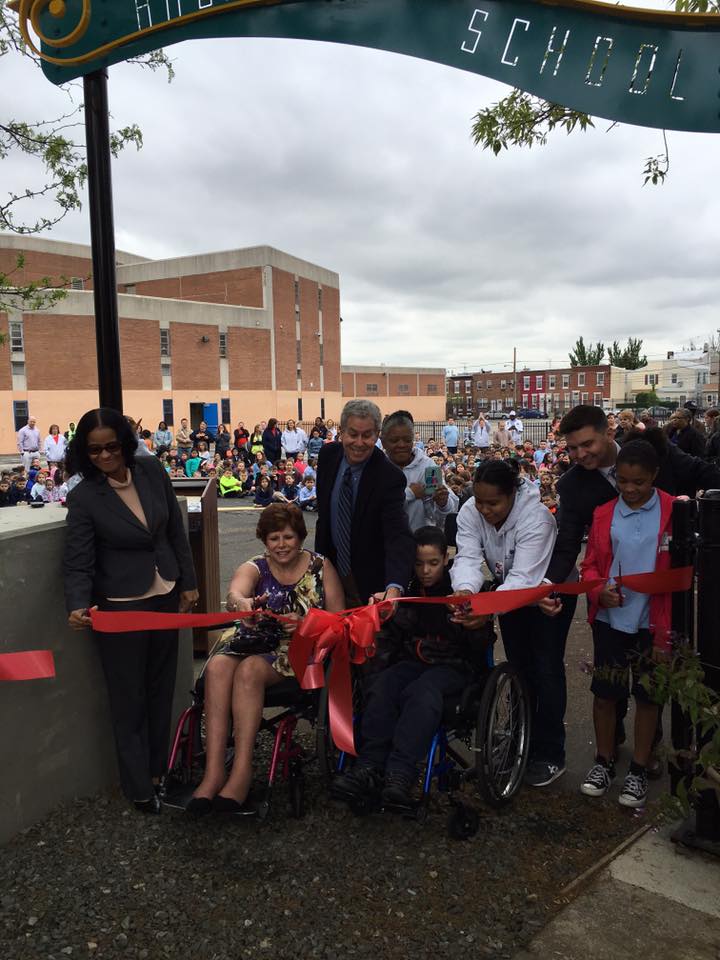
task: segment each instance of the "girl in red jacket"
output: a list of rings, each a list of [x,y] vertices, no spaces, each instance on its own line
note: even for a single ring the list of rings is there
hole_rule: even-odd
[[[636,702],[633,758],[619,798],[620,805],[638,808],[646,803],[648,766],[659,710],[641,680],[652,675],[654,661],[665,656],[670,646],[671,594],[648,595],[627,589],[622,584],[622,575],[669,569],[673,497],[653,487],[659,464],[657,454],[649,442],[638,440],[624,444],[617,457],[615,478],[619,497],[595,509],[581,574],[584,580],[600,579],[608,581],[588,594],[589,620],[592,626],[594,647],[594,669],[591,690],[594,695],[593,715],[597,750],[596,760],[581,787],[581,793],[596,798],[606,793],[614,777],[614,742],[617,701],[627,697],[628,682],[632,671],[632,692]]]

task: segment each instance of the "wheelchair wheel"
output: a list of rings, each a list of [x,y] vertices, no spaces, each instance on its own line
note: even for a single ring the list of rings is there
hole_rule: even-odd
[[[460,840],[468,839],[473,836],[478,832],[480,820],[477,812],[467,805],[460,803],[456,803],[452,808],[448,816],[447,827],[450,838]]]
[[[300,773],[295,773],[290,776],[289,785],[290,803],[292,815],[295,819],[300,819],[304,816],[305,810],[305,781],[304,776]]]
[[[479,790],[484,800],[493,807],[500,807],[509,802],[520,787],[528,760],[530,729],[529,696],[525,682],[516,669],[508,663],[502,663],[491,671],[484,686],[478,710],[475,734],[476,771]]]

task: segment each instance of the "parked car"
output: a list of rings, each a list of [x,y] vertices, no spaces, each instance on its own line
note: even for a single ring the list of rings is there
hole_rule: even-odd
[[[508,413],[500,410],[495,410],[489,412],[484,415],[486,419],[495,420],[508,419]]]
[[[531,408],[523,409],[518,411],[518,416],[521,420],[524,419],[547,419],[547,416],[537,409]]]

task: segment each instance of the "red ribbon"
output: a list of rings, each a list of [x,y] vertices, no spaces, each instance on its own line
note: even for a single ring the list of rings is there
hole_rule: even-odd
[[[53,652],[49,650],[39,650],[0,654],[0,681],[22,681],[51,678],[55,678],[55,672]]]
[[[289,645],[288,658],[302,689],[319,689],[325,685],[325,660],[332,654],[328,694],[330,727],[334,743],[341,750],[355,755],[353,728],[351,664],[360,664],[374,655],[375,637],[380,627],[383,611],[390,611],[395,603],[460,605],[469,603],[474,615],[502,614],[535,603],[551,594],[579,595],[593,591],[608,581],[602,579],[560,584],[544,584],[537,587],[444,597],[405,597],[337,612],[312,608],[300,622]],[[258,611],[211,614],[172,614],[90,610],[93,629],[102,632],[124,632],[159,629],[166,630],[195,627],[212,627],[263,614],[286,620],[291,619],[268,611]],[[663,571],[622,576],[623,586],[640,593],[655,594],[689,590],[692,584],[694,568],[690,566]]]

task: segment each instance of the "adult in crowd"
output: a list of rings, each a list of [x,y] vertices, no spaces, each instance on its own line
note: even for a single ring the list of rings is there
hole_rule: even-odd
[[[334,420],[328,418],[325,424],[326,432],[326,440],[329,442],[335,441],[337,438],[338,431],[336,426]]]
[[[614,438],[618,443],[622,441],[623,437],[632,430],[636,428],[640,422],[637,417],[634,410],[628,408],[620,411],[617,417],[617,427],[615,431]]]
[[[241,629],[224,635],[205,668],[206,763],[204,776],[187,807],[187,813],[198,816],[213,811],[234,814],[255,813],[254,809],[246,802],[252,779],[252,759],[255,741],[261,720],[266,689],[293,675],[288,659],[288,643],[296,624],[289,624],[287,628],[277,627],[275,621],[265,619],[264,624],[273,645],[260,655],[252,651],[252,642],[260,631]],[[228,611],[250,611],[262,608],[300,620],[313,606],[337,612],[343,608],[343,591],[333,564],[319,554],[304,548],[307,531],[302,512],[294,504],[276,503],[265,508],[258,521],[256,535],[263,544],[264,553],[242,564],[233,574],[227,599]],[[224,765],[231,717],[235,749],[232,767],[229,776]]]
[[[175,444],[179,453],[185,453],[189,454],[194,444],[191,438],[191,432],[189,428],[189,424],[187,418],[182,418],[179,429],[177,430],[175,438]]]
[[[253,429],[248,442],[251,456],[254,458],[258,452],[263,452],[263,430],[259,424],[256,424]]]
[[[35,417],[29,417],[26,425],[21,428],[17,433],[17,448],[26,471],[29,471],[32,461],[37,455],[40,449],[40,431],[37,429]]]
[[[705,417],[707,436],[705,452],[705,458],[711,462],[716,464],[720,464],[720,411],[714,408],[707,411]]]
[[[234,446],[240,450],[244,449],[246,446],[250,437],[250,433],[245,427],[244,422],[239,421],[233,433],[234,442]]]
[[[638,412],[638,421],[644,428],[657,427],[657,421],[652,415],[649,409],[644,409]]]
[[[524,427],[522,422],[517,416],[516,411],[511,410],[507,422],[507,429],[510,436],[511,444],[522,444]]]
[[[706,441],[704,436],[694,427],[692,413],[682,407],[673,412],[665,429],[670,443],[676,446],[685,453],[695,457],[704,457]]]
[[[197,429],[191,432],[190,437],[193,446],[197,447],[200,442],[204,442],[207,446],[208,450],[215,439],[214,435],[209,429],[207,424],[205,421],[201,421]]]
[[[173,442],[172,432],[169,430],[168,425],[165,421],[160,421],[156,430],[153,436],[154,446],[155,452],[159,455],[169,450]]]
[[[331,560],[340,575],[348,605],[366,604],[370,599],[397,598],[407,589],[414,564],[415,544],[410,531],[405,510],[406,479],[402,471],[391,463],[376,445],[381,427],[381,414],[376,404],[366,400],[352,400],[345,404],[340,419],[339,442],[325,445],[319,455],[317,492],[318,518],[315,539],[317,550]]]
[[[483,416],[479,415],[477,419],[472,423],[471,430],[471,438],[473,446],[482,452],[487,451],[491,443],[491,429],[489,424]]]
[[[597,406],[580,404],[567,413],[561,423],[560,431],[565,438],[572,466],[556,482],[561,505],[558,514],[558,535],[546,575],[547,582],[558,583],[577,580],[576,564],[586,529],[591,525],[594,509],[617,496],[614,469],[619,447],[609,429],[605,413]],[[563,720],[566,702],[564,658],[567,638],[577,603],[577,597],[564,596],[560,599],[545,598],[539,605],[549,619],[542,621],[533,648],[539,651],[538,680],[556,692],[554,709],[540,722],[547,735],[538,747],[536,762],[529,770],[529,781],[537,786],[543,786],[564,772],[565,734]],[[672,495],[696,496],[698,490],[720,486],[720,469],[697,458],[692,457],[667,443],[655,483],[656,487]],[[663,440],[659,429],[628,432],[627,439],[641,438],[655,444]]]
[[[501,419],[498,423],[498,426],[495,432],[495,444],[501,448],[506,448],[510,446],[512,442],[513,442],[505,420]]]
[[[486,460],[478,467],[473,480],[473,497],[462,506],[457,517],[457,553],[450,573],[455,593],[478,593],[485,583],[481,564],[486,564],[498,591],[535,587],[541,584],[554,547],[557,530],[554,517],[540,499],[538,490],[531,482],[521,477],[517,460]],[[498,621],[507,658],[523,675],[528,685],[531,701],[531,753],[536,755],[545,738],[548,715],[557,710],[556,702],[562,692],[549,683],[543,673],[542,639],[537,634],[544,618],[536,606],[528,606],[499,616]],[[480,629],[489,619],[457,609],[452,618],[470,629]]]
[[[428,492],[426,478],[435,472],[435,464],[424,452],[414,447],[414,420],[408,411],[401,410],[388,415],[383,422],[381,434],[382,446],[390,462],[403,471],[406,479],[405,505],[411,532],[430,524],[444,529],[445,517],[458,511],[458,497],[443,483],[433,492]]]
[[[51,424],[49,428],[49,434],[45,439],[43,445],[43,452],[48,464],[51,476],[53,476],[55,470],[59,468],[64,458],[67,443],[57,424]]]
[[[291,419],[287,421],[286,426],[281,435],[281,442],[285,457],[290,458],[294,461],[306,451],[308,438],[304,430],[298,428],[295,420]]]
[[[220,455],[224,459],[231,446],[232,441],[227,424],[221,423],[218,428],[215,438],[215,453]]]
[[[68,425],[68,430],[64,432],[64,437],[68,443],[73,439],[76,429],[76,422],[70,421]]]
[[[70,626],[78,630],[91,626],[89,610],[95,606],[102,610],[174,613],[190,611],[198,599],[192,559],[177,501],[165,470],[156,458],[136,458],[137,439],[126,419],[114,410],[99,408],[83,414],[67,452],[68,473],[80,473],[84,479],[67,495],[67,531],[64,562],[65,594]],[[148,813],[160,813],[157,786],[166,770],[178,642],[177,630],[94,634],[106,679],[123,791],[139,810]]]
[[[459,443],[459,430],[454,420],[451,416],[442,430],[443,439],[450,454],[456,455]]]
[[[322,417],[318,416],[315,419],[313,428],[318,430],[319,436],[325,441],[327,438],[327,428],[324,421]]]

